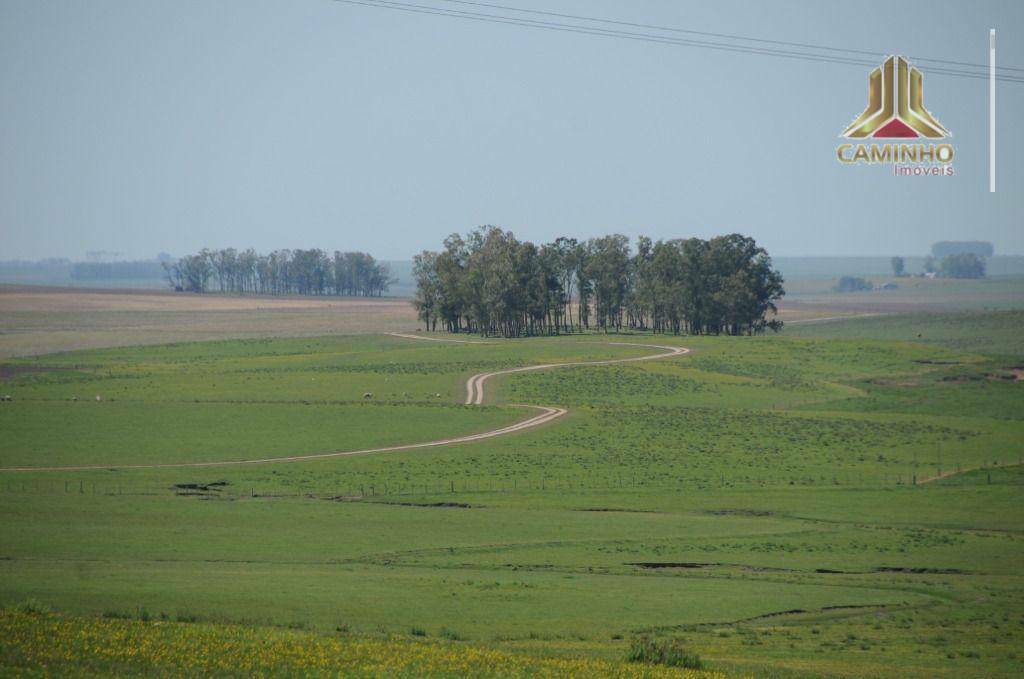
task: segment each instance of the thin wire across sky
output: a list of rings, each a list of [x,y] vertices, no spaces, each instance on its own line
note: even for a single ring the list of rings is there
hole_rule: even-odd
[[[826,46],[723,33],[639,23],[539,10],[517,8],[512,6],[466,0],[434,0],[434,4],[393,0],[333,0],[340,3],[489,23],[598,36],[676,46],[732,52],[824,63],[834,63],[861,66],[877,66],[877,58],[885,55],[879,52]],[[945,65],[928,67],[928,73],[973,79],[989,80],[988,65],[957,60],[912,56],[910,60]],[[556,18],[562,21],[476,11],[455,9],[435,4],[439,2]],[[996,80],[1012,83],[1024,83],[1024,68],[1005,66],[997,68]],[[696,35],[719,40],[709,40],[677,37],[663,33]],[[646,30],[637,31],[603,27],[597,24],[621,26]]]
[[[647,24],[538,10],[523,9],[510,6],[467,0],[435,0],[447,3],[513,11],[528,14],[540,15],[591,22],[658,30],[662,31],[721,38],[750,42],[802,48],[838,53],[856,54],[877,57],[889,56],[882,52],[859,49],[844,48],[806,43],[760,38],[727,33],[720,33],[651,24]],[[920,62],[929,62],[970,67],[981,69],[989,68],[986,64],[906,55],[909,60]],[[997,67],[997,70],[1024,72],[1024,68],[1004,67]]]

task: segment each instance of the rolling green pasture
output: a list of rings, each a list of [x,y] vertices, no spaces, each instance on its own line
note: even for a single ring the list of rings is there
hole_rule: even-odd
[[[0,466],[126,465],[252,459],[396,445],[491,430],[525,418],[522,409],[472,408],[462,406],[465,379],[473,373],[523,365],[576,359],[595,360],[640,354],[646,350],[587,342],[569,346],[549,341],[488,354],[471,345],[444,345],[388,337],[309,340],[241,341],[98,350],[49,356],[8,364],[13,377],[2,386],[16,399],[0,410],[0,428],[7,433],[0,445]]]
[[[0,404],[0,466],[104,465],[93,471],[0,473],[0,607],[31,599],[73,615],[167,616],[221,623],[306,627],[317,633],[460,639],[457,643],[524,655],[620,660],[636,634],[681,639],[714,669],[739,676],[894,676],[1017,676],[1024,670],[1024,575],[1024,473],[1024,383],[1004,379],[1023,354],[1007,327],[1020,322],[1004,314],[978,314],[975,326],[993,330],[986,342],[970,341],[966,322],[938,337],[907,335],[891,317],[807,326],[782,336],[735,338],[604,335],[450,344],[377,336],[211,342],[73,352],[7,362],[2,390],[14,399]],[[123,469],[123,465],[243,459],[415,442],[493,429],[527,416],[512,404],[561,405],[569,415],[521,434],[443,447],[300,462],[201,468]],[[631,357],[650,351],[609,341],[685,345],[692,353],[664,360],[521,373],[491,380],[486,407],[463,407],[465,379],[475,373],[529,364]]]
[[[1024,357],[1024,334],[1020,331],[1024,323],[1024,311],[1008,311],[982,312],[895,314],[837,320],[819,323],[795,324],[784,327],[784,335],[796,337],[857,340],[897,340],[1001,357],[1018,358]]]

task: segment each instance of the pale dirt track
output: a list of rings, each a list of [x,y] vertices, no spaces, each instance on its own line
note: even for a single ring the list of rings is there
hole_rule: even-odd
[[[338,457],[421,449],[482,440],[519,432],[544,424],[567,414],[567,409],[555,406],[515,405],[514,407],[534,409],[541,413],[522,421],[495,430],[464,436],[418,443],[347,451],[338,451],[303,455],[240,460],[153,464],[68,466],[54,467],[22,467],[0,468],[0,472],[63,472],[97,470],[194,468],[217,467],[307,461]],[[482,405],[484,397],[484,384],[489,378],[500,375],[552,368],[595,365],[607,365],[665,358],[690,353],[688,348],[635,343],[609,342],[615,346],[632,346],[663,350],[659,353],[630,358],[580,362],[555,363],[529,366],[473,375],[466,382],[466,405]],[[461,340],[392,333],[393,336],[407,339],[465,343],[486,343]]]
[[[1021,466],[1020,463],[1008,463],[1008,464],[989,466],[983,466],[957,469],[947,471],[937,475],[923,478],[917,480],[917,485],[934,482],[943,479],[953,476],[981,470],[986,470],[991,471]]]
[[[690,349],[658,345],[618,342],[610,342],[609,345],[618,346],[631,346],[660,349],[668,353],[662,353],[623,359],[616,359],[597,361],[560,363],[528,366],[474,375],[467,382],[467,392],[466,405],[482,405],[484,396],[483,385],[486,380],[492,377],[500,375],[560,367],[606,365],[656,359],[688,353]]]

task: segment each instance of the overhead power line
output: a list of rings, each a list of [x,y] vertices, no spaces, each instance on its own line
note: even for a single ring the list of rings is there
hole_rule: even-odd
[[[857,54],[874,57],[885,57],[889,54],[879,51],[836,47],[816,44],[760,38],[735,34],[711,32],[652,24],[648,24],[556,12],[520,8],[512,6],[466,0],[436,0],[445,3],[491,8],[522,13],[585,21],[589,22],[649,29],[694,35],[810,49],[838,53]],[[988,70],[988,64],[907,55],[907,59],[917,62],[927,62],[969,67]],[[997,70],[1024,72],[1024,68],[997,66]]]
[[[342,3],[421,14],[425,14],[483,22],[623,39],[669,45],[690,47],[824,63],[835,63],[862,66],[876,66],[878,62],[837,55],[825,55],[763,47],[673,37],[647,33],[608,29],[571,23],[565,23],[486,13],[449,9],[436,6],[386,0],[333,0]],[[929,73],[984,80],[989,77],[982,73],[939,67],[928,68]],[[997,80],[1024,84],[1024,77],[1003,74],[995,76]]]

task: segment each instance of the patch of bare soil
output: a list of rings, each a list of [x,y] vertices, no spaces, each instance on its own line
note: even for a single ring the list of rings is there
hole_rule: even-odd
[[[715,510],[708,510],[706,513],[713,515],[724,516],[732,515],[762,517],[770,516],[774,513],[766,510],[748,509],[717,509]]]
[[[647,569],[698,569],[715,567],[723,565],[718,563],[686,562],[634,562],[625,564]]]
[[[966,383],[982,379],[981,375],[968,375],[963,374],[959,375],[951,375],[943,376],[940,380],[940,382],[947,383]]]
[[[959,569],[951,569],[923,567],[894,567],[883,566],[874,568],[869,571],[853,571],[822,568],[817,568],[814,572],[818,574],[830,574],[859,575],[873,573],[895,573],[918,574],[931,574],[956,575],[969,574],[969,572]]]
[[[968,572],[960,569],[950,568],[909,567],[878,567],[872,572],[885,573],[898,573],[921,574],[968,574]]]
[[[602,512],[625,513],[649,513],[651,514],[658,513],[653,510],[630,509],[620,508],[582,508],[575,511],[592,512]]]
[[[410,507],[433,508],[461,508],[465,509],[472,508],[484,508],[484,505],[474,505],[460,502],[444,501],[427,503],[407,502],[381,502],[377,504],[383,504]]]
[[[991,381],[1006,381],[1013,382],[1024,381],[1024,368],[1015,366],[1016,367],[1007,368],[998,372],[986,373],[985,378]]]
[[[221,493],[224,487],[230,484],[226,481],[218,481],[209,483],[184,483],[174,484],[172,488],[178,496],[187,496],[208,497],[217,493]]]

